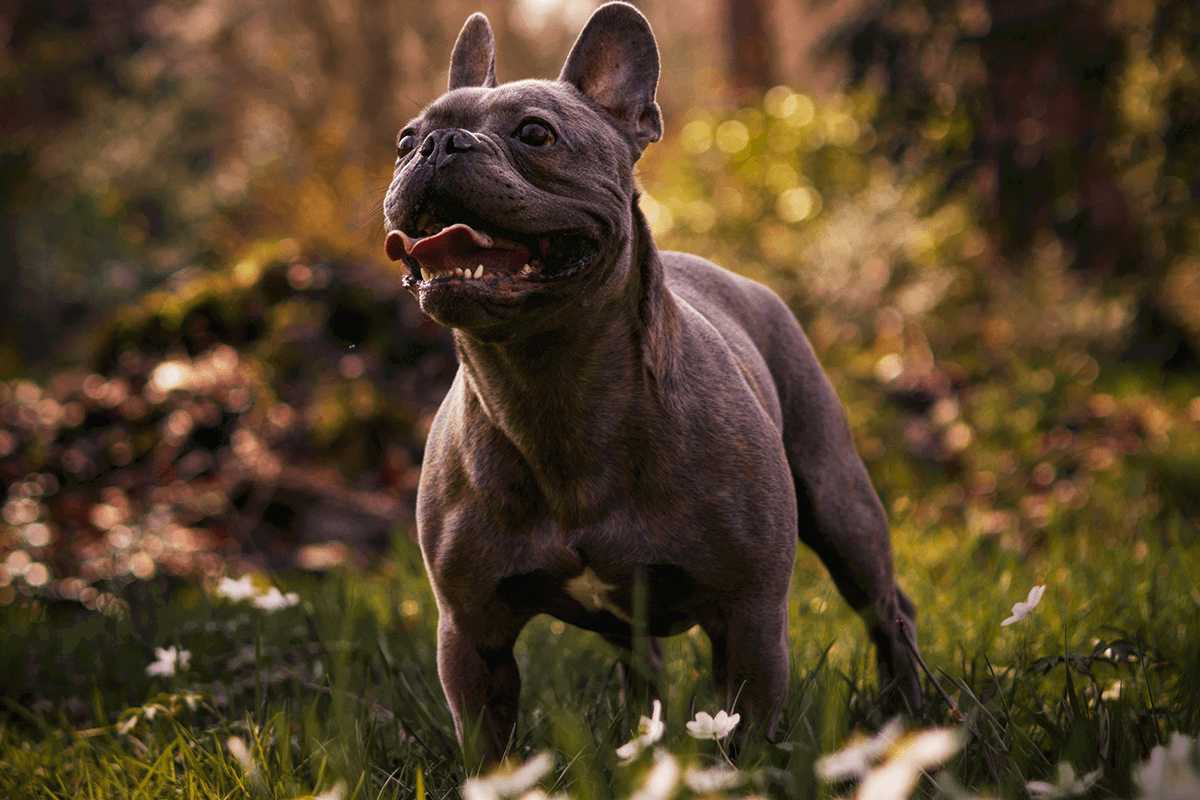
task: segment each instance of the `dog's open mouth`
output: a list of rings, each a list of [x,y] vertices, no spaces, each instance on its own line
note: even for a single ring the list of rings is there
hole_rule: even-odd
[[[460,280],[498,283],[511,280],[539,281],[563,279],[593,263],[600,254],[599,237],[577,230],[556,231],[538,235],[527,235],[510,232],[484,223],[458,221],[435,206],[426,205],[416,216],[410,232],[395,230],[388,234],[384,248],[392,261],[406,260],[414,278],[423,282]]]

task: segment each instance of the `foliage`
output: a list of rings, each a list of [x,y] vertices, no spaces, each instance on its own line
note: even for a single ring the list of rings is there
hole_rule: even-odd
[[[942,193],[969,195],[994,248],[986,268],[1004,273],[1016,270],[1049,239],[1062,248],[1066,262],[1105,290],[1134,291],[1139,295],[1138,321],[1129,337],[1130,355],[1176,368],[1195,368],[1200,347],[1200,317],[1178,292],[1197,283],[1198,147],[1196,45],[1200,17],[1187,0],[1073,1],[1046,5],[996,0],[893,0],[854,20],[826,44],[830,51],[850,54],[851,84],[879,98],[875,124],[882,153],[928,175]]]
[[[102,604],[116,586],[166,575],[201,576],[223,572],[227,563],[292,564],[299,548],[301,562],[348,558],[353,546],[378,546],[396,522],[410,523],[425,427],[454,371],[445,333],[421,316],[393,277],[352,263],[302,258],[286,243],[269,245],[220,274],[201,272],[122,311],[97,341],[96,370],[67,369],[42,386],[27,379],[0,384],[0,473],[7,488],[0,531],[0,602],[10,602],[21,592]]]
[[[211,269],[239,257],[261,238],[292,237],[307,252],[326,252],[357,260],[381,246],[377,209],[389,178],[396,132],[426,102],[444,89],[450,49],[462,21],[476,9],[490,13],[509,63],[550,73],[556,68],[523,28],[510,24],[509,4],[495,0],[445,0],[438,4],[368,0],[273,0],[248,4],[209,0],[98,0],[94,2],[17,0],[0,11],[0,102],[5,110],[0,129],[0,379],[36,374],[81,358],[80,334],[132,297],[158,287],[181,270]],[[565,49],[559,24],[544,32],[549,41]]]

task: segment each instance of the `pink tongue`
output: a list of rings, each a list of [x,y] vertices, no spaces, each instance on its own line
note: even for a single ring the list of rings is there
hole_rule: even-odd
[[[390,255],[396,244],[402,244],[407,255],[416,258],[428,271],[440,273],[460,269],[475,271],[480,264],[486,273],[495,271],[516,272],[529,261],[530,254],[527,248],[516,243],[494,239],[486,233],[480,232],[460,223],[446,228],[436,235],[414,240],[405,237],[399,242],[393,242],[390,235],[387,244]]]

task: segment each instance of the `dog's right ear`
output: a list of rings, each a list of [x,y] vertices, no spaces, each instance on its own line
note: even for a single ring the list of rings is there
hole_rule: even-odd
[[[484,14],[476,12],[468,18],[457,39],[452,53],[448,85],[449,90],[466,87],[478,87],[493,88],[497,86],[495,71],[495,40],[491,26]]]

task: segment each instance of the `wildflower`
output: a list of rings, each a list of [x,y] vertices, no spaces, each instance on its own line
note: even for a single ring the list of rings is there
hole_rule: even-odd
[[[919,732],[904,738],[889,752],[887,760],[879,767],[869,772],[858,787],[857,798],[873,800],[906,800],[922,773],[931,767],[940,766],[962,747],[962,737],[957,731],[947,728],[937,728]]]
[[[253,602],[255,607],[265,611],[272,612],[293,606],[299,603],[299,597],[297,593],[291,592],[284,594],[279,591],[277,587],[271,587],[268,592],[258,597],[254,598]]]
[[[730,790],[740,785],[745,780],[745,775],[739,771],[722,767],[717,767],[701,770],[690,766],[683,775],[685,785],[692,791],[698,794],[711,794]]]
[[[1178,732],[1174,732],[1166,746],[1161,745],[1154,747],[1148,760],[1134,770],[1134,780],[1140,791],[1138,797],[1144,800],[1192,800],[1200,796],[1200,740],[1191,739]]]
[[[1001,626],[1007,626],[1024,619],[1027,614],[1039,603],[1044,593],[1045,589],[1044,585],[1033,586],[1025,601],[1016,603],[1012,608],[1012,615],[1001,622]]]
[[[654,698],[652,706],[652,717],[641,716],[638,727],[638,734],[634,739],[618,748],[616,752],[622,764],[627,764],[634,760],[643,750],[661,739],[665,731],[665,724],[661,718],[662,707],[660,700]]]
[[[818,759],[815,766],[818,776],[824,781],[831,782],[850,777],[860,778],[869,772],[874,762],[882,757],[893,745],[902,730],[899,718],[893,718],[880,731],[870,738],[866,738],[835,753],[824,756]]]
[[[1098,781],[1102,770],[1098,769],[1077,777],[1072,764],[1065,762],[1060,762],[1057,767],[1057,780],[1053,783],[1042,781],[1031,781],[1027,783],[1027,790],[1033,798],[1046,798],[1050,800],[1074,797],[1084,794]]]
[[[462,792],[463,800],[496,800],[500,798],[518,797],[532,789],[537,782],[553,767],[553,761],[547,753],[540,753],[515,769],[500,769],[486,776],[470,778],[463,783]]]
[[[258,593],[251,580],[251,576],[247,574],[236,580],[226,577],[221,579],[216,590],[218,595],[232,601],[236,602],[255,597]]]
[[[245,741],[240,736],[231,736],[226,743],[226,747],[230,754],[240,765],[247,776],[253,780],[257,780],[258,774],[258,768],[253,758]]]
[[[341,800],[345,795],[347,785],[343,782],[339,782],[329,790],[321,794],[313,796],[313,800]]]
[[[647,774],[641,788],[630,796],[629,800],[665,800],[673,794],[680,777],[680,766],[674,757],[668,753],[662,752],[657,757],[654,765]]]
[[[740,721],[740,714],[728,715],[726,711],[721,710],[713,717],[703,711],[698,712],[695,719],[686,724],[688,732],[693,738],[703,740],[707,739],[720,740],[728,736]]]
[[[148,676],[156,676],[167,677],[175,675],[177,669],[186,670],[190,661],[191,653],[186,650],[177,650],[175,646],[167,648],[155,648],[156,660],[146,667],[145,671]]]

